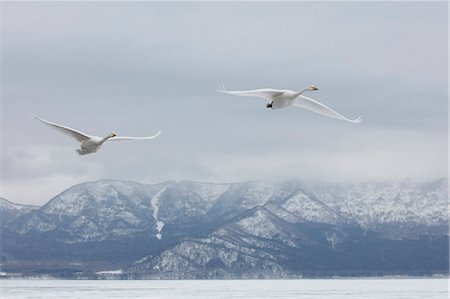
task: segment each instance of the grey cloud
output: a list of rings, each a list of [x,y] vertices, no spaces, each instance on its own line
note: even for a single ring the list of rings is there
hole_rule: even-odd
[[[447,160],[447,19],[445,3],[403,2],[388,3],[276,2],[259,3],[151,2],[71,2],[3,3],[2,30],[3,87],[2,94],[2,159],[5,166],[2,180],[10,185],[3,196],[14,195],[20,182],[52,184],[52,178],[60,184],[88,179],[117,178],[156,182],[168,179],[232,180],[284,177],[297,177],[333,180],[329,173],[348,180],[393,177],[435,178],[447,174],[441,163]],[[263,100],[232,97],[214,92],[223,83],[230,89],[244,89],[264,87],[297,89],[314,82],[321,89],[312,96],[349,117],[363,116],[363,124],[354,126],[295,108],[278,111],[268,111]],[[46,128],[31,118],[30,113],[97,135],[104,135],[113,130],[126,135],[146,135],[161,129],[164,133],[151,143],[109,144],[96,155],[81,158],[73,154],[76,143]],[[40,163],[49,157],[45,147],[58,149],[44,166]],[[28,158],[38,166],[28,168]],[[50,191],[42,191],[41,201]],[[38,193],[28,195],[29,200]]]

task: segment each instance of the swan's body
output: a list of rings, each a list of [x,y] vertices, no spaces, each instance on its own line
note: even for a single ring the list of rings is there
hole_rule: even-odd
[[[304,92],[318,90],[316,86],[312,85],[299,91],[270,89],[269,88],[241,91],[227,91],[224,89],[217,91],[238,96],[248,96],[269,99],[271,102],[266,105],[267,108],[271,108],[273,110],[281,109],[293,105],[299,107],[321,114],[325,116],[342,120],[354,123],[359,123],[361,120],[361,116],[353,120],[347,118],[323,104],[303,95]]]
[[[35,116],[36,119],[40,121],[54,129],[62,133],[70,136],[77,140],[80,144],[80,148],[75,151],[80,155],[84,155],[94,153],[98,151],[105,141],[126,140],[147,140],[155,138],[162,132],[160,131],[156,134],[152,136],[146,137],[120,137],[116,136],[115,132],[112,132],[108,135],[104,137],[94,136],[86,134],[74,129],[65,126],[50,122]]]

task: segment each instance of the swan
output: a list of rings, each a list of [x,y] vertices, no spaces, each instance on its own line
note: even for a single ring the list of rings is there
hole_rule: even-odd
[[[97,152],[105,141],[111,141],[134,140],[146,140],[153,139],[160,135],[161,131],[152,136],[146,137],[133,137],[117,136],[115,132],[112,132],[108,135],[104,137],[94,136],[83,133],[79,131],[66,126],[61,125],[45,120],[35,116],[36,119],[40,121],[54,129],[62,133],[70,136],[76,139],[80,144],[80,149],[76,149],[76,152],[80,155],[84,155],[93,153]]]
[[[361,116],[353,120],[347,118],[323,104],[315,100],[305,96],[302,94],[308,91],[315,91],[319,89],[313,84],[298,91],[286,90],[281,90],[268,88],[240,91],[228,91],[223,87],[216,91],[228,94],[239,96],[259,97],[260,98],[269,99],[271,102],[266,105],[266,108],[269,108],[273,110],[281,109],[292,105],[306,109],[323,115],[329,117],[346,121],[353,123],[361,123]]]

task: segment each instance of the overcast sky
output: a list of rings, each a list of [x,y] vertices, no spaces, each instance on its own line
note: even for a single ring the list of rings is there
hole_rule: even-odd
[[[241,3],[61,2],[3,2],[1,22],[2,28],[1,196],[18,203],[41,204],[74,184],[106,178],[132,180],[148,183],[184,179],[218,182],[295,179],[331,182],[353,182],[396,179],[431,180],[447,176],[447,2],[401,2],[382,3],[330,2]],[[214,91],[223,84],[229,89],[282,88],[298,90],[310,84],[318,85],[319,90],[309,95],[350,118],[363,115],[363,122],[358,125],[324,117],[299,108],[270,111],[262,99],[229,96]],[[50,129],[32,118],[31,114],[102,137],[113,130],[120,135],[150,135],[162,129],[160,137],[149,142],[109,143],[94,155],[78,156],[73,150],[79,146],[75,141]]]

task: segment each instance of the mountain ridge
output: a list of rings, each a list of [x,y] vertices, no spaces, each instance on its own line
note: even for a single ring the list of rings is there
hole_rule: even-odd
[[[77,277],[82,274],[91,277],[120,268],[119,277],[150,278],[257,278],[298,277],[304,275],[321,276],[350,273],[448,273],[448,217],[447,179],[421,183],[408,181],[385,183],[372,182],[353,185],[305,185],[299,181],[252,181],[240,183],[202,183],[184,180],[150,184],[117,180],[102,180],[75,185],[62,192],[43,205],[11,219],[2,229],[2,270],[7,272],[34,273],[50,272],[58,276]],[[369,257],[385,262],[373,263]],[[42,266],[51,261],[53,266]]]

